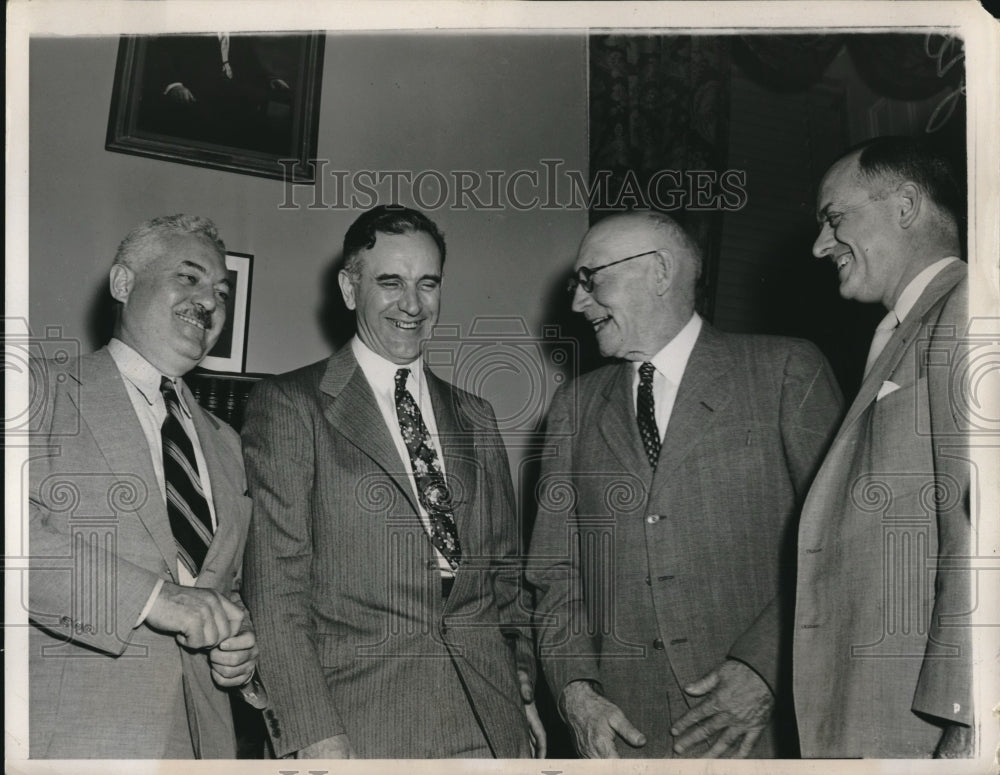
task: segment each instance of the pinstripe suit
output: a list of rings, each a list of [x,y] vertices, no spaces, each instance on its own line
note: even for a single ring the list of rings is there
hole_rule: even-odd
[[[657,757],[672,756],[671,726],[694,704],[680,690],[731,657],[750,665],[780,697],[788,692],[783,677],[781,607],[772,603],[782,584],[792,588],[785,548],[797,509],[839,418],[841,396],[826,361],[810,343],[780,338],[723,334],[704,324],[680,384],[655,473],[646,460],[636,423],[632,364],[609,365],[585,375],[557,395],[548,416],[546,439],[555,453],[543,463],[538,514],[530,549],[528,579],[538,587],[539,642],[544,671],[555,696],[572,680],[594,680],[649,741],[641,748],[618,745],[621,756]],[[756,743],[753,756],[776,755],[774,723]]]
[[[359,756],[385,758],[461,756],[467,747],[485,739],[494,757],[530,756],[527,726],[517,684],[514,655],[520,642],[522,664],[529,655],[511,628],[517,589],[517,534],[508,464],[489,404],[426,373],[449,483],[456,501],[455,516],[464,556],[449,598],[443,600],[438,564],[420,521],[408,474],[351,348],[347,345],[328,359],[261,383],[250,396],[243,442],[254,511],[247,552],[245,596],[257,627],[261,672],[272,704],[265,714],[276,754],[282,756],[338,734],[346,734]]]

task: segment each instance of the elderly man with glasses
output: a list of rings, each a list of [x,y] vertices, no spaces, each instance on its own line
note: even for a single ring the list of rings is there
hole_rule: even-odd
[[[583,376],[554,397],[546,428],[549,449],[538,488],[539,506],[528,563],[528,578],[536,588],[539,641],[544,671],[580,754],[587,757],[774,756],[794,754],[794,731],[782,729],[788,697],[787,609],[778,593],[794,590],[794,569],[787,560],[799,507],[840,417],[841,397],[828,364],[813,344],[785,338],[722,334],[695,313],[695,288],[702,264],[696,244],[671,218],[657,213],[637,212],[606,217],[585,235],[569,285],[573,308],[593,326],[601,355],[618,360]]]

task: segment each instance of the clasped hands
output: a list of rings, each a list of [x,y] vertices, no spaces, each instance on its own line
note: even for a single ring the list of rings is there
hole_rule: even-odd
[[[183,586],[165,581],[145,620],[146,625],[161,631],[173,633],[178,643],[191,650],[207,650],[213,679],[222,688],[238,687],[250,681],[256,666],[258,651],[249,615],[237,597],[232,601],[213,589]]]
[[[752,669],[735,660],[726,660],[722,665],[684,689],[685,693],[701,700],[671,726],[675,754],[682,756],[697,745],[711,741],[711,746],[700,758],[744,758],[748,756],[770,717],[773,707],[773,697],[768,686]],[[619,758],[618,738],[636,749],[646,744],[646,737],[625,715],[618,706],[598,693],[588,681],[573,681],[566,685],[562,694],[563,709],[580,755],[587,758]]]

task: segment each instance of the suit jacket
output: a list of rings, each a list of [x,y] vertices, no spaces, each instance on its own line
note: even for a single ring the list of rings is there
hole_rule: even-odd
[[[235,741],[228,695],[213,684],[206,653],[182,649],[173,636],[135,625],[158,579],[177,582],[177,552],[147,443],[117,367],[106,348],[60,365],[52,360],[36,364],[39,411],[32,424],[30,480],[30,757],[35,758],[171,758],[183,755],[174,744],[191,738],[195,754],[203,758],[235,758]],[[185,403],[190,408],[211,482],[218,527],[196,584],[228,595],[238,588],[242,555],[250,512],[237,434],[199,406],[184,386]]]
[[[971,663],[968,618],[969,572],[947,568],[947,557],[969,555],[969,464],[958,382],[952,378],[962,367],[960,343],[968,324],[966,264],[954,262],[935,277],[894,334],[863,383],[814,482],[803,509],[798,544],[799,571],[794,636],[794,692],[804,756],[926,757],[932,754],[941,733],[940,720],[971,723]]]
[[[271,90],[272,74],[265,69],[258,52],[259,42],[254,36],[231,35],[229,53],[232,79],[223,74],[219,40],[214,34],[206,35],[168,35],[155,37],[150,41],[143,72],[143,92],[137,116],[137,127],[140,131],[189,138],[193,140],[270,152],[290,152],[290,121],[278,121],[275,126],[267,119],[267,107],[270,100],[288,101],[290,93]],[[194,94],[194,103],[181,103],[163,93],[167,86],[178,81]]]
[[[519,578],[518,541],[509,466],[490,404],[425,372],[439,433],[463,556],[450,596],[444,601],[434,550],[421,525],[411,482],[365,377],[348,344],[326,360],[260,383],[250,396],[243,435],[244,452],[255,509],[246,558],[245,598],[254,616],[261,652],[261,673],[271,701],[265,716],[277,756],[344,732],[360,756],[379,758],[426,758],[442,755],[455,725],[476,724],[496,757],[529,755],[527,727],[515,669],[516,642],[521,642],[522,664],[531,652],[515,634],[516,608]]]
[[[705,323],[683,374],[654,475],[644,454],[635,417],[632,364],[609,365],[583,376],[555,396],[546,426],[550,455],[543,464],[538,515],[530,549],[528,579],[538,587],[539,638],[543,668],[556,698],[570,680],[592,679],[647,737],[647,745],[634,751],[621,744],[622,755],[669,757],[673,741],[668,729],[687,708],[678,688],[702,677],[730,656],[751,666],[779,696],[787,691],[779,671],[782,607],[772,603],[783,579],[793,584],[785,559],[797,509],[840,417],[841,397],[827,362],[812,344],[790,339],[722,334]],[[763,734],[754,755],[773,755],[775,741]],[[676,699],[668,710],[668,694]]]

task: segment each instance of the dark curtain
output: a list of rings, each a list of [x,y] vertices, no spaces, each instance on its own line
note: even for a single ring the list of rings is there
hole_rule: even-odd
[[[701,247],[706,260],[699,295],[699,310],[710,315],[708,304],[714,284],[720,213],[719,208],[691,209],[695,185],[700,185],[709,199],[718,194],[718,182],[712,184],[711,173],[718,177],[725,169],[729,95],[730,39],[722,36],[611,36],[591,36],[590,49],[590,174],[592,187],[608,193],[591,207],[591,223],[611,212],[644,207],[667,210],[690,231]],[[654,174],[667,169],[681,176],[659,181],[660,195],[650,195],[649,186]],[[698,183],[690,176],[694,171],[710,173]],[[670,207],[657,207],[658,201],[670,200]]]
[[[921,100],[946,90],[948,94],[926,128],[964,175],[965,165],[964,52],[962,41],[943,35],[898,34],[683,36],[602,35],[590,38],[590,187],[606,194],[592,199],[590,212],[591,224],[610,212],[649,207],[667,211],[686,227],[702,248],[705,265],[699,292],[698,310],[711,319],[724,202],[703,210],[692,206],[695,194],[692,173],[701,172],[722,176],[726,169],[729,134],[730,68],[734,62],[753,80],[776,92],[804,91],[820,80],[832,61],[845,46],[861,78],[875,93],[896,100]],[[663,169],[679,175],[681,196],[674,196],[667,207],[649,196],[649,181]],[[674,187],[670,181],[661,182],[661,190]]]

